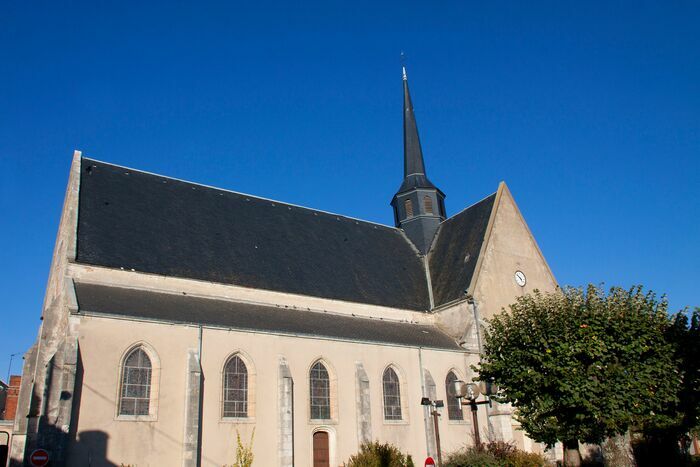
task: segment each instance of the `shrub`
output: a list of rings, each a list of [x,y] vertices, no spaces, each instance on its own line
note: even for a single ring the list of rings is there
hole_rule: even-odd
[[[236,450],[236,459],[235,463],[230,466],[223,466],[226,467],[249,467],[253,465],[254,456],[252,448],[255,434],[255,428],[253,430],[250,441],[247,445],[242,443],[240,434],[237,429]]]
[[[346,465],[348,467],[414,467],[414,463],[410,455],[404,455],[397,447],[387,443],[379,443],[379,440],[374,442],[364,443],[360,447],[360,452],[350,457]]]
[[[523,451],[516,448],[513,444],[500,441],[462,449],[447,455],[443,463],[445,467],[541,467],[547,465],[547,461],[542,455]]]
[[[473,448],[468,448],[457,451],[448,454],[443,462],[443,467],[500,467],[505,465],[500,461],[492,454],[486,451]]]

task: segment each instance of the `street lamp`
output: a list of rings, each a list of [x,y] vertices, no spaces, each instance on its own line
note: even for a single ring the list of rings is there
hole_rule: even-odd
[[[491,397],[497,393],[499,389],[497,385],[492,382],[466,383],[460,380],[456,380],[450,386],[450,396],[458,398],[461,405],[469,405],[471,409],[473,424],[475,443],[479,447],[481,444],[477,413],[478,405],[487,404],[491,407],[492,405]],[[484,394],[485,400],[476,402],[480,394]]]
[[[18,352],[16,353],[10,354],[10,359],[8,369],[7,378],[7,382],[8,386],[10,382],[9,380],[11,375],[12,366],[12,362],[15,356],[19,355],[23,352]]]
[[[437,409],[444,407],[444,402],[441,400],[432,400],[424,396],[421,400],[421,405],[431,407],[431,414],[433,418],[434,427],[436,440],[436,445],[438,461],[438,466],[442,467],[442,462],[440,441],[438,419],[440,415]]]

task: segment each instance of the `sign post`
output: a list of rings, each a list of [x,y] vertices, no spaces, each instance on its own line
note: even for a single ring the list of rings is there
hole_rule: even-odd
[[[31,454],[29,458],[31,465],[37,467],[42,467],[47,465],[49,461],[49,452],[43,449],[35,449]]]

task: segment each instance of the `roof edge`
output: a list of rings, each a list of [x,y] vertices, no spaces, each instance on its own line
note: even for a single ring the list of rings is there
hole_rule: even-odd
[[[501,181],[495,194],[496,194],[487,225],[486,231],[483,238],[476,265],[469,284],[467,290],[470,295],[473,295],[473,289],[477,281],[481,271],[487,246],[490,240],[498,208],[504,189],[507,190],[505,182]]]

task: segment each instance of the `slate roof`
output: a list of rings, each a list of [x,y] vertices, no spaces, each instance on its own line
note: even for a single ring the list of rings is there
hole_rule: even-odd
[[[415,310],[428,310],[430,306],[423,263],[410,242],[399,229],[177,180],[83,158],[81,165],[77,243],[77,261],[86,264],[223,283],[290,293]]]
[[[495,193],[446,220],[441,224],[429,254],[429,266],[433,291],[434,305],[439,306],[462,297],[465,291],[470,285],[486,232],[496,195]]]
[[[81,166],[76,260],[80,263],[317,297],[427,312],[430,308],[424,264],[413,245],[400,229],[147,173],[82,157]],[[460,297],[471,281],[496,194],[442,222],[428,256],[435,307]]]
[[[289,308],[257,305],[190,296],[83,283],[75,283],[79,311],[85,313],[127,317],[168,322],[201,324],[227,328],[349,340],[451,350],[463,350],[454,340],[433,326],[341,315]]]

